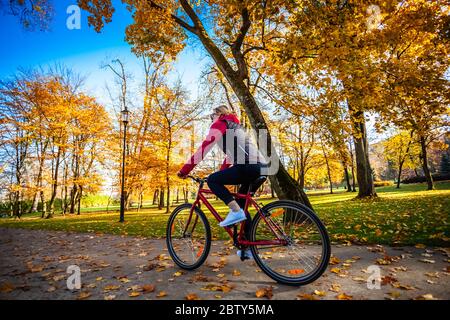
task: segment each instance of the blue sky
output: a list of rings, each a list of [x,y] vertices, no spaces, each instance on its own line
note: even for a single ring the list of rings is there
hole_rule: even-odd
[[[4,78],[15,73],[18,67],[32,68],[33,67],[51,65],[55,63],[62,63],[83,75],[87,75],[86,89],[104,103],[108,102],[104,89],[107,82],[112,83],[113,79],[111,72],[100,68],[101,62],[118,58],[124,61],[128,70],[133,73],[137,82],[141,76],[141,67],[138,60],[131,52],[130,47],[124,40],[126,26],[132,22],[131,16],[120,1],[113,1],[116,11],[113,17],[113,21],[105,26],[101,33],[96,33],[87,23],[87,13],[81,10],[81,29],[69,30],[66,26],[66,21],[69,16],[66,11],[69,6],[77,2],[73,0],[53,0],[55,15],[49,31],[26,31],[19,23],[18,18],[0,12],[0,43],[4,44],[0,54],[0,78]],[[188,46],[180,55],[176,63],[172,77],[181,76],[183,83],[191,92],[193,99],[197,94],[197,82],[202,70],[201,66],[206,60],[202,60],[199,68],[199,59],[204,55]]]

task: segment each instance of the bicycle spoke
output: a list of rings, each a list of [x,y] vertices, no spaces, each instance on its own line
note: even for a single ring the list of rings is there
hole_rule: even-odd
[[[172,259],[173,257],[179,266],[188,266],[195,265],[202,257],[202,253],[207,241],[206,228],[203,220],[199,218],[199,216],[195,211],[191,214],[189,206],[182,209],[185,210],[180,210],[172,220],[172,231],[169,236],[172,250],[171,251]]]
[[[257,224],[254,228],[255,237],[254,241],[270,241],[279,238],[287,241],[287,245],[274,246],[266,245],[256,245],[255,249],[265,268],[286,278],[306,278],[318,269],[323,259],[323,239],[316,223],[306,214],[294,206],[285,206],[280,205],[267,210],[266,220],[262,219],[258,219]]]

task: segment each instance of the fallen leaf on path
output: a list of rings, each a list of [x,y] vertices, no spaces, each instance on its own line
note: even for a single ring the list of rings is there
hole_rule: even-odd
[[[117,297],[114,295],[106,295],[108,296],[104,296],[104,300],[113,300]]]
[[[240,271],[235,269],[235,271],[234,269],[232,275],[235,276],[240,276],[241,274],[241,272]]]
[[[195,293],[191,293],[185,296],[186,301],[187,300],[199,300],[199,298]]]
[[[439,278],[439,272],[426,272],[425,275],[429,277],[435,278]]]
[[[210,291],[221,291],[225,293],[230,292],[232,289],[233,288],[229,285],[225,284],[223,285],[211,283],[211,284],[206,285],[205,287],[201,288],[201,290]]]
[[[320,296],[325,296],[326,294],[327,293],[323,291],[315,290],[314,293],[315,295]]]
[[[439,300],[435,298],[434,298],[432,294],[426,294],[419,296],[413,299],[416,300]]]
[[[34,272],[39,272],[43,271],[43,270],[45,266],[43,265],[34,265],[30,262],[28,262],[27,265],[28,268],[31,272],[36,273]]]
[[[132,291],[129,295],[129,297],[137,297],[141,295],[140,292],[134,291]]]
[[[59,276],[54,276],[53,279],[53,281],[59,281],[65,278],[67,276],[63,275],[57,275]]]
[[[385,285],[395,283],[399,281],[397,279],[393,277],[388,275],[389,276],[383,276],[381,279],[381,285]]]
[[[304,293],[300,294],[298,294],[297,297],[298,300],[317,300],[316,296],[310,294]]]
[[[77,296],[77,300],[83,300],[91,296],[91,293],[89,292],[82,292]]]
[[[271,299],[273,296],[273,287],[271,286],[269,287],[259,289],[255,292],[255,296],[258,298],[268,297],[266,298]]]
[[[338,274],[340,272],[340,268],[337,268],[335,267],[330,270],[332,273]]]
[[[117,290],[121,287],[118,285],[108,285],[104,287],[104,292],[115,290]]]
[[[52,286],[48,288],[47,291],[48,292],[52,292],[56,291],[56,287]]]
[[[290,269],[292,270],[288,270],[288,273],[292,275],[296,275],[304,273],[306,271],[303,269]]]
[[[163,297],[167,296],[167,293],[164,291],[161,291],[155,296],[159,298],[159,297]]]
[[[393,287],[398,288],[405,290],[415,290],[415,287],[408,285],[404,285],[398,282],[396,282],[391,284]]]
[[[8,293],[14,290],[15,288],[16,287],[12,284],[8,282],[3,283],[0,287],[0,292],[4,293]]]
[[[149,264],[143,267],[143,271],[150,271],[154,269],[156,266],[157,268],[157,265],[153,263],[149,263]]]
[[[329,264],[334,265],[339,264],[341,262],[340,259],[334,256],[333,255],[330,259],[330,260]]]
[[[340,284],[332,284],[330,288],[329,289],[329,290],[337,293],[340,292],[341,288]]]
[[[353,296],[345,294],[346,293],[342,293],[338,295],[335,297],[339,300],[352,300],[353,298]]]
[[[434,264],[435,262],[435,260],[429,259],[420,259],[419,261],[426,263]]]
[[[401,295],[402,294],[398,291],[393,291],[388,293],[391,298],[391,299],[395,299],[400,297]]]
[[[147,284],[147,285],[142,286],[142,289],[144,293],[153,292],[155,290],[155,286],[151,284]]]

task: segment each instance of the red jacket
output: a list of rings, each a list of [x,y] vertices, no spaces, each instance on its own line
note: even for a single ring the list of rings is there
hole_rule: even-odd
[[[237,117],[233,113],[228,115],[222,115],[212,124],[206,137],[199,148],[197,150],[180,170],[180,173],[184,176],[188,175],[195,167],[200,161],[204,159],[207,154],[212,148],[217,141],[220,140],[221,136],[226,133],[227,127],[226,122],[221,120],[227,120],[232,121],[238,124],[240,123]],[[232,163],[227,162],[227,158],[225,158],[221,166],[220,170],[228,168]]]

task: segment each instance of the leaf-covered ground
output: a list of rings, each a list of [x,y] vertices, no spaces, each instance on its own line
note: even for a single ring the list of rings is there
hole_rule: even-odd
[[[167,252],[164,240],[139,237],[17,229],[0,229],[0,299],[104,299],[108,300],[125,299],[188,299],[258,299],[321,300],[326,299],[347,300],[370,299],[450,299],[449,281],[450,273],[450,249],[420,245],[409,247],[393,247],[377,245],[332,245],[332,258],[326,272],[316,281],[306,286],[296,287],[281,285],[268,278],[256,265],[254,261],[240,262],[235,250],[229,241],[214,241],[208,258],[204,264],[194,271],[185,271],[176,267]],[[80,268],[81,289],[68,289],[67,282],[71,273],[66,270],[74,264]],[[379,286],[368,286],[368,280],[378,279]],[[374,273],[375,268],[379,270],[379,275]]]
[[[426,191],[425,185],[421,184],[413,185],[404,185],[400,190],[393,187],[385,187],[376,189],[380,198],[373,200],[355,200],[355,193],[348,193],[341,190],[332,195],[318,192],[310,192],[310,198],[315,210],[326,225],[332,239],[334,243],[375,244],[408,245],[421,244],[443,246],[450,246],[450,235],[448,221],[450,210],[450,182],[436,183],[436,190]],[[0,218],[0,227],[22,228],[67,231],[103,233],[123,235],[142,236],[153,238],[159,238],[164,236],[168,215],[163,211],[153,207],[144,209],[139,212],[131,211],[126,213],[126,222],[122,224],[118,222],[118,212],[84,212],[80,215],[68,215],[64,216],[57,214],[53,219],[42,219],[35,215],[26,215],[19,220],[8,218]],[[210,219],[215,239],[227,239],[227,236],[210,214],[206,214]],[[217,201],[213,201],[214,206],[224,215],[228,209]],[[259,199],[259,203],[267,203],[275,199]]]

